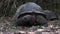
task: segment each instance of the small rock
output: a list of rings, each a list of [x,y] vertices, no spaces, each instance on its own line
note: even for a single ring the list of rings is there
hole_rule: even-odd
[[[28,34],[35,34],[35,32],[28,32]]]
[[[24,31],[18,31],[21,33],[27,33]]]
[[[43,29],[37,29],[37,31],[42,32],[45,30]]]
[[[53,32],[42,32],[42,34],[56,34]]]
[[[17,31],[13,34],[26,34],[26,32],[24,31]]]
[[[0,34],[5,34],[2,32],[0,32]]]

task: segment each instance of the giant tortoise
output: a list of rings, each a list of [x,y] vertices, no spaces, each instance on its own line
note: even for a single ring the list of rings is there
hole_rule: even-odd
[[[52,14],[51,11],[47,10],[43,10],[40,6],[35,3],[31,2],[27,2],[29,3],[26,3],[22,5],[18,8],[14,17],[15,21],[15,25],[18,26],[29,26],[42,25],[47,25],[48,21],[48,20],[52,20],[53,18],[53,20],[58,18],[56,16],[53,12]]]

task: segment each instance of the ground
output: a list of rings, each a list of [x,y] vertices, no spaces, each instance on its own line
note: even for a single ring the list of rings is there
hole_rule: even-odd
[[[0,34],[60,34],[60,26],[59,26],[60,24],[58,23],[57,24],[50,24],[50,23],[52,23],[52,21],[49,22],[49,26],[47,27],[42,26],[40,27],[41,26],[23,27],[24,26],[16,27],[12,24],[13,22],[12,18],[11,17],[4,17],[4,16],[0,17]],[[57,21],[59,22],[60,20]],[[42,27],[42,28],[41,28]]]

